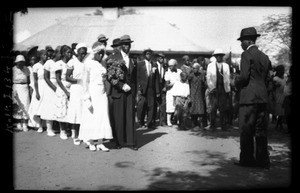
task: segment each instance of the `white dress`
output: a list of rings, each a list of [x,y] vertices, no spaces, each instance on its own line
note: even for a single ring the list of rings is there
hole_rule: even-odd
[[[54,112],[55,114],[55,108],[56,96],[55,92],[51,89],[45,81],[45,86],[43,91],[44,93],[44,97],[40,107],[40,114],[42,119],[47,120],[55,120],[56,118]],[[55,63],[54,61],[50,59],[49,61],[48,59],[44,65],[44,70],[46,70],[50,72],[50,80],[56,87],[57,85],[57,84],[55,76]]]
[[[166,112],[169,113],[173,113],[175,110],[174,101],[172,92],[173,90],[173,86],[171,89],[167,90],[166,95]],[[175,82],[180,81],[180,73],[183,72],[179,69],[177,69],[177,72],[172,72],[168,69],[165,74],[165,81],[169,81],[174,84]]]
[[[29,104],[30,106],[29,86],[27,80],[28,76],[30,76],[30,71],[25,65],[22,70],[14,66],[12,69],[13,77],[12,75],[13,84],[12,91],[13,89],[13,94],[17,94],[21,104],[18,104],[18,103],[15,97],[13,97],[13,118],[18,119],[27,119],[29,118],[27,112],[28,114]],[[21,107],[22,106],[24,107],[25,113]]]
[[[67,96],[60,86],[57,84],[56,94],[55,111],[56,120],[60,122],[68,122],[67,117],[68,102],[68,98]],[[55,67],[54,71],[62,70],[61,77],[61,81],[65,88],[69,91],[70,89],[71,83],[66,81],[66,77],[67,65],[63,60],[60,60],[55,63]]]
[[[38,62],[39,63],[34,64],[32,68],[32,72],[35,73],[37,73],[38,79],[38,88],[40,97],[39,101],[36,97],[36,91],[34,87],[31,99],[31,101],[28,112],[30,116],[32,121],[30,121],[28,125],[34,127],[39,127],[40,125],[40,119],[41,118],[37,117],[41,115],[41,106],[44,96],[44,88],[47,86],[45,81],[44,78],[44,68],[42,64]]]
[[[83,86],[79,81],[76,83],[72,83],[70,87],[70,98],[68,106],[67,114],[68,118],[67,119],[69,123],[74,124],[79,124],[81,123],[82,105],[82,98],[81,100],[83,93]],[[74,58],[70,60],[67,64],[67,68],[69,69],[73,69],[72,76],[73,78],[78,80],[82,80],[83,76],[84,64],[81,62],[75,57]]]
[[[85,67],[83,79],[83,85],[84,91],[83,100],[82,117],[79,132],[78,138],[86,142],[90,140],[107,139],[113,139],[111,127],[109,119],[108,106],[108,100],[107,96],[105,92],[104,84],[102,76],[106,73],[106,69],[98,62],[94,60],[85,60]],[[93,108],[93,113],[88,109],[91,105]]]

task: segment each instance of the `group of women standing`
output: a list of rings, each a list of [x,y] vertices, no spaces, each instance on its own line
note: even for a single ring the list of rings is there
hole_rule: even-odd
[[[37,128],[37,132],[43,132],[43,123],[46,123],[47,133],[48,137],[57,135],[53,128],[54,121],[59,122],[60,134],[60,138],[64,140],[68,139],[67,132],[71,126],[71,136],[75,145],[80,145],[81,141],[85,142],[92,151],[98,150],[109,151],[103,144],[103,139],[112,139],[113,137],[108,115],[108,101],[104,86],[104,80],[106,77],[106,69],[101,62],[104,55],[104,50],[99,42],[95,42],[90,53],[87,53],[87,46],[83,43],[79,43],[74,51],[68,45],[59,46],[54,50],[50,47],[46,47],[46,50],[38,50],[39,61],[32,66],[32,70],[26,66],[24,55],[18,55],[15,60],[15,65],[13,68],[13,105],[14,103],[13,117],[16,121],[18,130],[28,131],[28,126]],[[33,92],[30,95],[30,84],[33,88]]]

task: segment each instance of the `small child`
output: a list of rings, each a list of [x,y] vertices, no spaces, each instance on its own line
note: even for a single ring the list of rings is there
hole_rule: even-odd
[[[181,72],[180,75],[181,80],[174,83],[173,90],[172,94],[174,98],[174,104],[175,108],[174,117],[177,123],[177,121],[179,121],[179,125],[178,125],[180,129],[186,129],[186,119],[188,114],[188,110],[191,105],[190,102],[190,88],[187,79],[187,74],[183,72]]]

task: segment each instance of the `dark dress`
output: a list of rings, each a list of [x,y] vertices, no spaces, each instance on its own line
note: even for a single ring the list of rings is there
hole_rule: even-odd
[[[200,115],[204,114],[204,97],[203,99],[204,94],[201,92],[203,92],[204,82],[204,78],[203,74],[200,73],[196,74],[192,73],[190,76],[190,89],[191,105],[190,112],[193,116],[195,114]]]

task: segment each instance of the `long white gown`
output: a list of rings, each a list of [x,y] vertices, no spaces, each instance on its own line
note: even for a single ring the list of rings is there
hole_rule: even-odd
[[[105,90],[102,76],[106,73],[106,69],[99,62],[90,59],[85,61],[85,64],[83,76],[83,83],[84,93],[82,98],[83,104],[81,122],[79,130],[79,134],[78,138],[82,141],[87,142],[91,140],[106,139],[113,139],[112,131],[109,119],[108,106],[108,99]],[[89,108],[91,105],[93,108],[93,112],[90,111]]]
[[[80,81],[76,82],[78,83],[72,83],[70,87],[70,99],[69,101],[67,114],[68,118],[67,119],[69,123],[74,124],[80,124],[81,122],[82,106],[82,102],[81,97],[83,94],[83,87],[81,83],[80,85]],[[77,59],[77,57],[72,58],[67,64],[68,65],[68,69],[73,69],[72,77],[76,79],[81,80],[82,80],[83,76],[84,64]]]
[[[39,117],[37,116],[41,115],[41,104],[43,103],[44,93],[43,89],[47,86],[45,81],[44,78],[44,69],[43,65],[39,62],[35,64],[32,66],[33,73],[37,73],[38,79],[38,88],[40,96],[40,97],[39,101],[36,97],[36,91],[34,87],[31,99],[31,101],[28,112],[31,117],[31,119],[33,122],[30,121],[28,125],[34,127],[39,127],[41,123],[40,121],[41,121]]]

